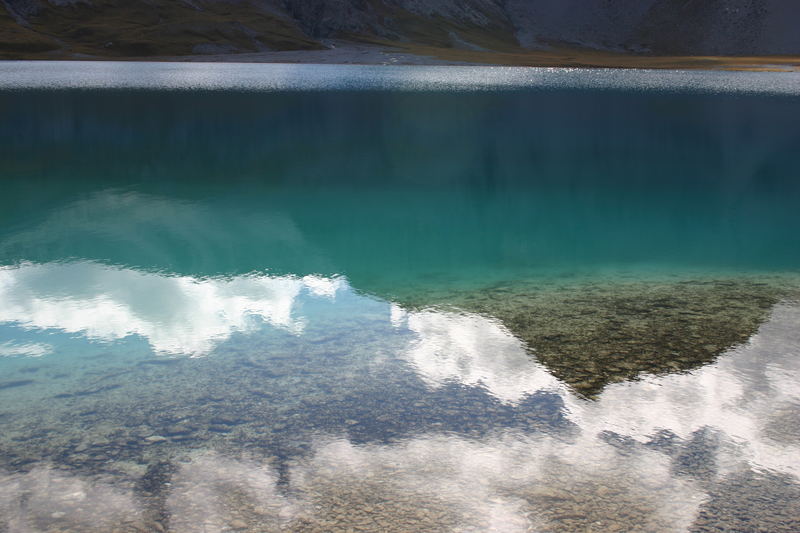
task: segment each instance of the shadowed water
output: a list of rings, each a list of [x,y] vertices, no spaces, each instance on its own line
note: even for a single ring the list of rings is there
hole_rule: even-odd
[[[70,72],[4,62],[0,115],[0,531],[198,531],[797,531],[800,527],[800,159],[800,102],[775,74],[593,72],[586,78],[553,69],[374,69],[342,68],[80,64]]]

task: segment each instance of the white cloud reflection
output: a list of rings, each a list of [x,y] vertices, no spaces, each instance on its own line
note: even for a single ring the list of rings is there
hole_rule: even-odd
[[[16,356],[29,357],[40,357],[48,354],[52,352],[53,348],[51,345],[43,343],[16,343],[9,341],[8,342],[0,343],[0,357],[12,357]]]
[[[318,440],[310,456],[297,460],[288,469],[289,486],[279,487],[279,477],[273,465],[264,461],[228,457],[214,452],[199,452],[181,463],[165,489],[169,531],[219,533],[233,529],[264,532],[295,531],[443,531],[512,533],[560,527],[566,515],[579,530],[608,528],[627,523],[618,510],[625,505],[625,514],[647,530],[680,531],[690,525],[703,494],[691,482],[672,477],[666,457],[649,451],[623,456],[598,440],[590,450],[545,437],[506,435],[474,440],[452,436],[421,436],[399,444],[357,446],[343,439]],[[23,474],[0,474],[0,526],[15,532],[41,531],[68,526],[84,532],[109,531],[124,524],[146,530],[152,522],[129,482],[65,472],[42,466]]]
[[[565,391],[565,387],[529,354],[522,343],[498,322],[479,315],[434,311],[407,312],[396,305],[392,305],[391,320],[395,327],[406,327],[415,334],[415,339],[404,355],[429,386],[438,387],[449,381],[456,381],[469,386],[483,386],[492,394],[506,402],[517,402],[528,394],[542,390]]]
[[[467,385],[479,385],[504,402],[515,403],[527,395],[544,390],[557,392],[563,399],[569,419],[577,424],[589,440],[608,430],[644,442],[660,431],[667,430],[685,440],[704,428],[711,428],[724,434],[732,445],[720,450],[719,467],[736,469],[742,461],[800,477],[800,417],[800,313],[800,304],[781,303],[774,308],[769,318],[748,342],[719,357],[717,361],[691,372],[658,376],[642,376],[642,380],[608,385],[597,399],[590,401],[577,397],[554,377],[501,325],[486,317],[433,311],[407,312],[393,308],[392,321],[398,327],[407,326],[416,336],[404,354],[425,382],[436,387],[451,379]]]
[[[666,429],[684,438],[703,428],[713,428],[721,432],[737,445],[729,458],[719,458],[722,466],[743,459],[759,467],[782,472],[800,477],[800,431],[800,390],[797,385],[800,380],[800,305],[783,303],[774,308],[769,318],[747,344],[735,348],[713,363],[689,373],[646,378],[641,381],[609,385],[596,402],[582,402],[574,404],[572,418],[587,432],[610,430],[641,440],[661,429]],[[781,415],[780,406],[792,412],[793,416],[776,419]]]
[[[596,439],[573,444],[545,436],[505,434],[478,440],[442,435],[423,436],[395,445],[356,446],[343,439],[320,444],[312,458],[298,463],[290,473],[296,488],[310,499],[314,508],[333,515],[341,513],[358,515],[360,506],[369,506],[377,522],[395,531],[420,531],[424,530],[521,532],[567,526],[561,521],[568,515],[574,516],[574,530],[612,530],[611,526],[620,524],[619,506],[627,506],[627,512],[644,530],[681,531],[691,524],[703,495],[692,483],[672,476],[667,458],[660,454],[644,450],[632,455],[621,455],[610,446]],[[402,524],[404,518],[418,520],[416,527]],[[399,518],[401,526],[390,527]],[[421,508],[427,512],[414,514]],[[365,500],[379,503],[361,503]]]
[[[190,460],[183,463],[172,479],[172,487],[165,504],[171,516],[170,530],[176,533],[191,533],[197,531],[208,533],[217,533],[230,530],[229,524],[242,518],[256,519],[264,528],[259,531],[281,531],[296,512],[291,500],[278,491],[278,476],[270,465],[253,460],[236,460],[214,453],[200,453]]]
[[[215,345],[235,332],[251,330],[264,322],[293,333],[301,333],[306,320],[296,312],[298,296],[304,293],[319,297],[332,298],[345,284],[344,280],[311,276],[304,277],[256,275],[204,279],[187,276],[173,276],[106,266],[91,262],[33,264],[0,268],[0,322],[13,323],[28,329],[53,329],[84,335],[94,340],[112,341],[136,334],[146,339],[156,353],[203,355],[211,351]]]
[[[123,524],[141,522],[142,512],[129,486],[118,486],[118,481],[85,478],[44,466],[40,466],[26,473],[12,474],[0,473],[0,530],[12,533],[30,533],[46,531],[111,531]]]

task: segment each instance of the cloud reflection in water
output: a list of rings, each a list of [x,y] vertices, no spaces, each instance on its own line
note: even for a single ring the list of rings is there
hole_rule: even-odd
[[[576,423],[587,438],[592,439],[605,432],[613,432],[645,443],[660,431],[668,431],[685,440],[706,428],[712,428],[737,444],[728,460],[732,469],[742,459],[760,466],[800,477],[800,440],[780,436],[797,433],[797,427],[785,413],[800,415],[800,393],[796,386],[800,371],[800,306],[785,302],[774,308],[769,319],[747,344],[734,348],[714,363],[692,372],[657,376],[645,375],[640,380],[609,385],[596,400],[588,401],[577,397],[561,384],[500,325],[486,317],[433,311],[413,312],[393,311],[394,324],[406,324],[417,336],[405,353],[424,381],[436,387],[451,379],[470,386],[479,385],[501,400],[512,403],[541,390],[555,391],[561,395],[570,420]]]
[[[245,523],[248,531],[414,531],[517,532],[559,529],[569,524],[581,530],[621,530],[630,519],[652,531],[682,531],[690,524],[703,495],[691,482],[671,476],[668,459],[650,450],[624,456],[598,440],[591,448],[579,447],[546,437],[506,435],[478,441],[450,436],[423,436],[395,445],[356,446],[343,439],[319,441],[312,456],[297,461],[288,471],[289,487],[279,488],[277,473],[268,463],[225,457],[216,453],[200,454],[181,464],[172,477],[166,500],[170,530],[177,532],[204,531],[214,533],[230,530],[232,524]],[[47,523],[73,524],[85,531],[101,531],[113,524],[145,523],[145,509],[138,507],[132,490],[41,467],[25,475],[0,477],[0,492],[6,496],[3,517],[8,528],[42,527]]]
[[[32,357],[40,357],[48,354],[52,352],[53,348],[51,345],[43,343],[16,343],[11,341],[0,343],[0,357],[13,357],[17,356]]]
[[[24,474],[0,474],[0,530],[18,533],[71,530],[78,531],[109,531],[126,523],[142,523],[142,512],[129,486],[120,486],[118,481],[78,476],[45,466],[40,466]]]
[[[404,349],[398,353],[430,388],[455,381],[469,387],[478,387],[507,404],[518,405],[528,396],[544,390],[561,396],[567,417],[578,429],[566,434],[495,428],[482,438],[425,432],[388,444],[355,444],[337,433],[319,436],[306,456],[294,457],[280,476],[273,460],[243,459],[235,450],[193,453],[177,464],[164,502],[173,531],[194,531],[201,523],[206,531],[225,531],[239,519],[256,531],[320,531],[351,528],[369,531],[428,531],[625,530],[632,522],[652,531],[685,531],[715,488],[757,470],[785,474],[796,484],[800,451],[796,421],[800,397],[795,385],[800,375],[800,305],[781,303],[749,342],[732,350],[713,363],[689,373],[645,377],[637,381],[610,385],[592,402],[576,396],[547,371],[502,324],[483,316],[431,310],[409,312],[388,303],[383,320],[409,336]],[[133,334],[142,335],[160,353],[206,353],[234,332],[247,331],[254,318],[298,334],[316,317],[297,313],[297,296],[306,293],[313,298],[334,298],[347,284],[339,279],[254,276],[206,279],[163,275],[103,266],[95,263],[42,264],[0,268],[0,320],[31,329],[59,329],[107,342]],[[0,475],[4,526],[12,531],[45,530],[48,519],[91,531],[121,521],[143,522],[145,511],[131,487],[102,478],[63,472],[40,465],[27,473]],[[691,453],[697,453],[708,474],[694,472]],[[20,351],[25,344],[5,343],[3,349]],[[672,449],[658,444],[665,435],[672,439]]]
[[[261,321],[294,333],[301,333],[305,325],[305,318],[295,315],[296,299],[303,291],[318,297],[332,298],[344,284],[344,280],[309,276],[301,278],[290,276],[249,275],[226,278],[201,279],[188,276],[170,276],[121,268],[108,267],[94,262],[77,262],[62,264],[26,264],[16,267],[0,267],[0,322],[14,323],[28,329],[54,329],[85,335],[93,340],[112,341],[131,335],[140,335],[148,341],[156,353],[169,355],[188,354],[198,356],[208,354],[215,345],[235,332],[252,330]]]
[[[518,402],[527,395],[540,391],[554,391],[566,394],[566,388],[529,354],[520,340],[516,338],[500,323],[479,315],[429,310],[409,313],[396,305],[392,305],[391,314],[392,325],[399,328],[407,328],[416,335],[408,350],[403,354],[429,386],[438,387],[449,381],[456,381],[464,385],[485,387],[490,393],[505,402]]]

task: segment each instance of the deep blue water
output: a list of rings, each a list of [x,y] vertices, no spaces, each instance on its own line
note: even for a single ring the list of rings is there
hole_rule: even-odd
[[[356,67],[0,62],[0,531],[631,531],[797,531],[800,517],[800,304],[800,103],[795,74],[425,67]]]

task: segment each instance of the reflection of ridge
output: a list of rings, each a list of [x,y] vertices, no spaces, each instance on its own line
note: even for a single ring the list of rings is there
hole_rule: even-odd
[[[112,341],[131,335],[140,335],[146,339],[157,353],[204,355],[211,351],[215,345],[235,332],[253,330],[261,321],[297,334],[303,331],[305,319],[294,315],[297,297],[304,293],[332,298],[345,282],[341,280],[308,276],[304,277],[252,275],[218,279],[200,279],[191,277],[167,276],[128,269],[107,267],[96,263],[75,263],[38,265],[34,264],[0,268],[0,322],[15,323],[25,328],[40,329],[56,329],[71,333],[80,333],[97,340]]]
[[[471,312],[493,317],[532,350],[537,360],[556,377],[584,396],[595,397],[610,383],[632,380],[643,374],[660,374],[689,370],[709,363],[728,350],[747,341],[767,317],[770,309],[787,289],[778,285],[744,280],[717,281],[587,284],[555,288],[528,287],[524,284],[510,287],[496,287],[461,294],[447,299],[446,303]]]
[[[800,477],[800,467],[797,463],[800,442],[791,436],[797,431],[797,423],[786,423],[788,413],[793,413],[789,418],[795,421],[800,413],[800,393],[796,385],[800,370],[800,305],[787,303],[775,306],[769,318],[747,344],[735,348],[714,363],[688,373],[654,376],[636,382],[610,385],[595,402],[581,402],[581,410],[573,409],[573,420],[591,434],[609,430],[643,441],[663,430],[684,439],[692,438],[709,427],[738,444],[734,449],[720,450],[730,456],[744,459],[759,467]],[[719,458],[718,466],[730,466],[732,461]]]
[[[729,350],[726,356],[693,371],[643,376],[639,380],[610,384],[592,402],[577,397],[565,388],[521,348],[519,342],[492,320],[475,315],[462,315],[428,311],[394,312],[395,324],[404,320],[417,337],[405,354],[423,380],[436,386],[454,380],[469,385],[481,385],[491,394],[507,402],[513,402],[543,389],[559,393],[563,399],[568,419],[576,424],[590,438],[601,434],[610,439],[633,439],[641,443],[657,441],[656,435],[694,442],[703,435],[710,437],[714,431],[741,444],[732,452],[723,447],[718,453],[731,453],[763,467],[800,476],[796,461],[800,423],[796,423],[800,398],[795,383],[800,371],[800,305],[783,303],[775,306],[749,342]],[[473,342],[463,341],[472,335]]]
[[[515,403],[533,392],[547,390],[564,392],[563,387],[547,370],[531,358],[520,341],[499,324],[482,316],[434,311],[406,312],[396,305],[392,305],[392,322],[396,327],[405,326],[417,336],[405,355],[428,385],[438,387],[452,380],[468,386],[483,386],[493,395],[505,402]]]

